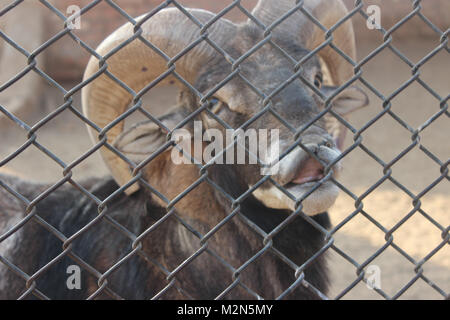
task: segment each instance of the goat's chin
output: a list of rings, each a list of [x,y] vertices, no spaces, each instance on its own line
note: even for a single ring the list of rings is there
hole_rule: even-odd
[[[312,216],[327,211],[335,202],[339,194],[339,188],[334,184],[330,182],[326,182],[322,185],[306,198],[302,201],[302,211],[306,214]],[[259,188],[253,192],[253,195],[267,207],[278,209],[286,209],[294,211],[295,209],[295,202],[273,185],[271,188],[264,189]],[[312,189],[313,184],[309,183],[308,184],[298,185],[294,185],[286,188],[292,195],[299,199]]]

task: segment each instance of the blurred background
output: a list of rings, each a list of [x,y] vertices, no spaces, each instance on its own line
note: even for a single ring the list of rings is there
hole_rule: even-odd
[[[420,211],[414,211],[413,198],[388,180],[364,197],[363,210],[371,217],[358,213],[335,233],[335,246],[359,264],[365,264],[366,260],[386,244],[385,234],[380,227],[389,230],[395,226],[394,243],[417,262],[426,258],[422,273],[445,293],[450,293],[450,245],[442,243],[442,228],[450,227],[450,187],[448,175],[443,178],[437,160],[448,165],[450,157],[450,121],[448,111],[435,118],[450,96],[450,55],[448,44],[433,54],[420,68],[420,78],[429,88],[414,81],[392,99],[392,111],[413,129],[417,129],[432,118],[432,122],[420,133],[420,145],[434,155],[434,160],[416,146],[392,165],[392,177],[403,185],[414,195],[420,195]],[[410,64],[416,65],[441,45],[441,35],[416,15],[392,32],[391,46],[407,58],[403,60],[389,48],[383,49],[362,66],[362,78],[385,97],[389,97],[413,76]],[[62,91],[35,74],[30,73],[0,93],[0,105],[31,126],[55,110],[65,102]],[[0,29],[26,50],[31,51],[63,30],[63,22],[60,17],[37,1],[26,1],[0,16]],[[399,298],[406,299],[439,299],[443,296],[421,278],[415,279],[415,265],[390,246],[366,265],[376,265],[380,269],[381,288],[390,296],[394,296],[407,286],[411,285]],[[39,129],[37,140],[68,165],[92,147],[84,123],[68,110],[64,110]],[[37,56],[37,67],[44,71],[63,88],[69,90],[79,83],[89,56],[88,52],[66,34]],[[390,163],[413,143],[412,133],[391,116],[386,114],[362,133],[363,145],[385,163]],[[383,166],[361,149],[357,147],[344,158],[344,171],[339,180],[349,190],[357,196],[363,195],[383,177]],[[82,15],[80,29],[72,31],[94,49],[107,35],[128,21],[107,3],[101,2]],[[34,146],[31,146],[0,169],[40,182],[54,182],[62,178],[62,168]],[[336,297],[357,279],[357,267],[341,256],[329,249],[332,286],[330,298]],[[27,58],[0,37],[0,87],[27,67]],[[383,34],[378,30],[370,30],[363,16],[358,13],[352,18],[356,32],[359,62],[363,60],[376,49],[383,45]],[[381,26],[387,31],[413,11],[413,0],[374,1],[364,1],[365,7],[375,4],[381,8]],[[0,114],[0,161],[12,154],[27,141],[26,131]],[[450,0],[423,0],[421,12],[440,32],[448,31],[450,24]],[[157,88],[146,95],[146,104],[156,116],[168,111],[176,100],[176,91],[172,88]],[[353,114],[349,122],[358,130],[383,111],[383,100],[359,83],[370,96],[370,106]],[[107,171],[98,155],[94,154],[73,169],[74,180],[81,181],[86,177],[108,175]],[[330,213],[335,227],[352,215],[355,210],[355,200],[343,192]],[[134,18],[161,4],[162,0],[115,0],[116,4]],[[179,0],[180,4],[218,12],[231,4],[232,0]],[[359,282],[342,299],[378,299],[383,298],[363,282]],[[49,2],[66,15],[69,5],[86,6],[92,1],[55,0]],[[239,9],[235,8],[224,17],[236,21],[245,21],[246,17]],[[256,4],[257,0],[242,0],[242,5],[249,10]],[[0,0],[0,11],[15,3],[11,0]],[[81,108],[79,92],[73,105],[77,109]],[[346,147],[352,144],[354,137],[349,131]],[[348,7],[353,8],[355,0],[345,0]],[[404,217],[413,214],[404,224],[397,225]],[[430,255],[441,244],[440,250]]]

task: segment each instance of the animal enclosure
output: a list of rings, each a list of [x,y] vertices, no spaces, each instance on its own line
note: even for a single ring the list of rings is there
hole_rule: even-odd
[[[187,299],[196,297],[196,292],[189,292],[178,279],[199,259],[208,256],[221,266],[226,285],[213,298],[229,298],[237,289],[252,298],[267,298],[254,283],[246,282],[245,272],[269,256],[285,266],[294,279],[273,298],[285,299],[300,289],[317,299],[450,299],[450,196],[449,173],[450,145],[449,82],[450,52],[448,43],[449,21],[435,13],[449,8],[445,1],[404,1],[409,4],[384,21],[384,15],[396,11],[395,2],[365,1],[346,1],[347,11],[330,25],[309,9],[305,1],[289,1],[286,10],[267,20],[254,8],[258,1],[44,1],[1,0],[0,7],[0,201],[22,209],[24,216],[14,216],[8,206],[0,207],[0,276],[14,278],[18,299],[51,299],[54,293],[43,289],[57,272],[65,280],[71,275],[60,265],[64,262],[79,267],[83,276],[81,286],[88,287],[85,298],[124,298],[109,281],[121,269],[138,260],[155,268],[164,282],[148,299],[168,298],[174,292]],[[324,228],[314,217],[303,212],[303,202],[309,195],[295,199],[295,207],[269,231],[239,211],[262,183],[270,183],[285,194],[285,187],[269,176],[262,176],[243,193],[233,197],[211,180],[210,163],[199,164],[196,178],[174,196],[168,196],[150,185],[141,171],[174,145],[171,136],[173,129],[161,120],[177,106],[178,84],[195,97],[195,108],[176,123],[175,129],[207,115],[226,129],[235,129],[211,111],[211,101],[224,86],[236,79],[259,98],[260,111],[241,125],[246,128],[266,116],[274,117],[295,139],[295,145],[308,150],[300,136],[327,116],[346,133],[337,162],[342,161],[343,170],[338,177],[329,172],[311,188],[311,193],[326,181],[339,188],[340,196],[329,210],[331,228]],[[306,124],[296,128],[277,113],[272,102],[293,80],[283,80],[267,92],[258,87],[257,80],[246,78],[246,62],[267,47],[291,63],[292,74],[314,92],[314,83],[301,72],[311,60],[328,50],[339,64],[352,71],[335,84],[330,70],[324,70],[323,83],[339,87],[331,96],[321,95],[324,109]],[[139,42],[158,55],[165,70],[137,91],[108,69],[110,62],[134,42]],[[100,125],[83,112],[82,92],[102,74],[133,96],[128,108]],[[167,132],[163,144],[142,162],[132,162],[116,148],[109,136],[122,124],[126,129],[148,119]],[[127,196],[124,192],[138,185],[164,203],[162,215],[136,233],[109,212],[109,206]],[[225,196],[231,204],[230,210],[215,224],[202,231],[177,212],[177,205],[204,184]],[[146,39],[142,27],[168,8],[175,10],[197,31],[193,40],[169,54]],[[70,190],[99,213],[74,232],[66,233],[40,213],[61,190]],[[198,244],[188,255],[173,258],[176,262],[157,261],[146,253],[143,242],[157,233],[168,219],[181,226],[189,239]],[[206,90],[184,76],[180,61],[202,44],[228,64],[229,73]],[[112,263],[105,263],[100,269],[76,253],[79,247],[101,224],[108,224],[113,232],[110,236],[126,239],[122,254]],[[236,264],[219,255],[209,243],[235,220],[252,231],[258,241],[258,249],[245,253],[244,262]],[[274,246],[274,239],[300,221],[319,234],[324,243],[299,264]],[[299,17],[306,19],[321,37],[299,60],[291,55],[285,42],[279,40],[282,26],[288,27]],[[227,52],[214,35],[218,32],[216,26],[225,19],[238,23],[249,23],[258,32],[254,43],[242,43],[244,53]],[[59,246],[56,254],[38,261],[13,260],[10,251],[21,246],[19,239],[28,238],[23,252],[33,252],[34,234],[23,234],[32,224]],[[94,194],[84,181],[110,175],[101,150],[109,150],[121,165],[131,169],[127,178],[114,189],[102,194]],[[356,85],[369,96],[369,104],[346,117],[336,113],[333,104],[339,93]],[[325,256],[328,260],[330,288],[324,293],[312,283],[305,271]],[[351,22],[355,28],[357,56],[337,42],[337,34]],[[103,39],[127,22],[131,33],[100,54],[98,48]],[[368,20],[374,17],[368,7],[371,3],[380,6],[381,28],[369,28]],[[28,195],[15,186],[11,176],[34,182],[35,188]],[[209,9],[215,13],[206,20],[189,11],[188,7]],[[90,57],[94,57],[96,70],[87,77],[82,76]],[[271,282],[272,273],[268,269],[264,281]],[[9,290],[8,285],[0,280],[0,290]],[[409,29],[423,31],[420,35],[407,33]],[[71,4],[81,11],[66,11]],[[153,66],[147,65],[139,71],[146,72]],[[69,216],[76,222],[78,211]],[[92,143],[86,128],[91,129]],[[133,281],[126,284],[133,289]]]

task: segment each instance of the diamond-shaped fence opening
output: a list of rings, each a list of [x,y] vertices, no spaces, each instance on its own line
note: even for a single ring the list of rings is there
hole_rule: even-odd
[[[195,1],[82,1],[80,7],[66,1],[0,1],[0,65],[8,69],[0,77],[0,171],[0,298],[14,299],[233,299],[450,298],[449,228],[449,89],[446,69],[450,66],[448,23],[428,1],[412,0],[408,6],[389,4],[372,1],[340,1],[276,0],[211,2]],[[251,129],[278,139],[254,148]],[[219,150],[209,148],[225,132],[231,134]],[[366,94],[371,103],[348,118],[348,110],[367,104]],[[356,48],[365,54],[353,56],[353,29],[356,34]],[[386,29],[377,24],[377,15],[387,23]],[[246,163],[236,163],[242,149]],[[124,27],[99,43],[124,22]],[[185,138],[178,133],[193,134],[193,141]],[[106,177],[105,161],[113,177]],[[190,9],[198,6],[216,13]],[[249,133],[240,141],[238,131]],[[274,156],[275,146],[282,151]],[[409,34],[420,29],[423,34]]]

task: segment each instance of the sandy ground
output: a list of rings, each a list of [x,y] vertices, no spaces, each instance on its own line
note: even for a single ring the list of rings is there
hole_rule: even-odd
[[[417,211],[393,233],[394,244],[400,247],[418,263],[442,242],[441,231],[436,224],[445,228],[450,225],[450,184],[447,176],[420,199],[423,211],[434,219],[435,225]],[[75,160],[88,150],[91,145],[83,123],[69,111],[65,111],[38,130],[38,141],[67,164]],[[386,243],[384,232],[360,213],[336,231],[334,245],[359,264],[363,264]],[[386,181],[363,199],[364,210],[386,230],[390,230],[413,209],[413,199],[391,182]],[[412,134],[390,116],[385,115],[362,134],[364,145],[387,164],[411,144]],[[430,158],[416,147],[392,166],[392,177],[416,196],[441,176],[439,165]],[[397,88],[411,77],[411,69],[387,48],[363,67],[363,77],[386,97],[390,96]],[[392,100],[392,111],[415,129],[419,127],[440,110],[439,101],[418,84],[414,82]],[[345,169],[339,181],[358,198],[383,177],[383,167],[360,148],[355,148],[344,160]],[[415,277],[415,266],[390,245],[367,265],[378,266],[380,271],[381,289],[389,296],[394,296]],[[0,170],[10,170],[35,181],[55,181],[63,176],[61,167],[35,147],[30,147]],[[450,158],[450,118],[444,114],[436,120],[420,134],[420,143],[444,163]],[[450,54],[442,50],[421,68],[421,77],[440,97],[447,97],[450,92],[448,73],[450,65]],[[450,246],[446,244],[423,264],[423,275],[448,294],[450,293]],[[329,250],[332,287],[330,298],[334,298],[357,279],[357,268],[333,250]],[[26,134],[19,128],[3,124],[0,130],[0,159],[4,159],[26,141]],[[440,43],[434,40],[394,44],[415,64]],[[78,182],[87,176],[100,176],[108,174],[97,153],[76,166],[72,173]],[[349,122],[358,130],[382,110],[382,101],[371,93],[371,105],[353,115]],[[333,224],[337,226],[355,211],[355,200],[343,193],[330,213]],[[421,299],[443,298],[440,294],[420,278],[399,298]],[[151,105],[158,106],[156,114],[166,109],[176,97],[172,90],[164,89],[150,94],[149,100]],[[44,110],[39,111],[42,117],[63,103],[63,96],[55,88],[49,88],[40,96],[45,102]],[[365,283],[360,282],[342,298],[351,299],[380,299],[380,295],[367,287]],[[378,45],[374,43],[362,43],[358,52],[362,58]],[[353,137],[350,133],[347,137],[347,147],[353,143]],[[79,96],[76,96],[75,106],[80,107]],[[75,84],[65,84],[67,89]]]

